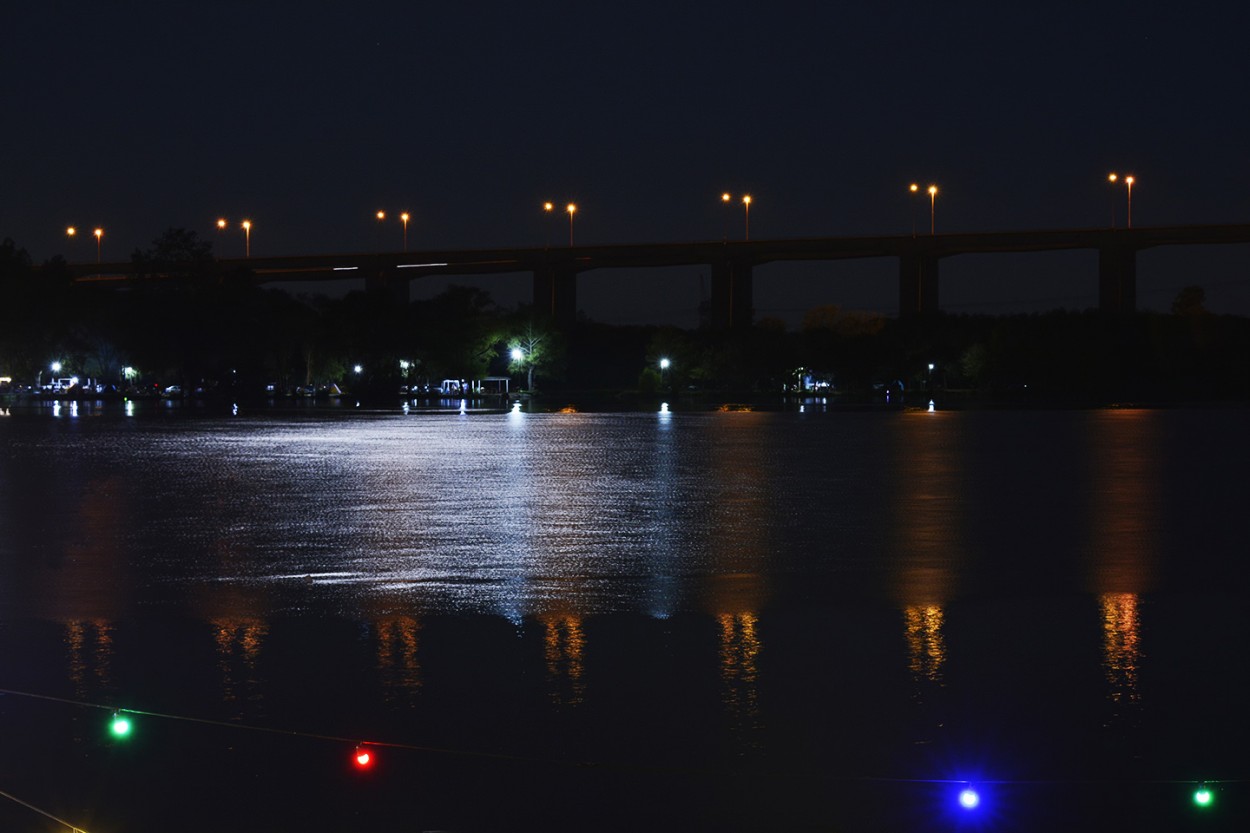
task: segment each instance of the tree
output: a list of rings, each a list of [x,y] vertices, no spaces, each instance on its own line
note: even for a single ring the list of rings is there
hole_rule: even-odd
[[[507,350],[510,358],[509,371],[514,373],[523,371],[527,373],[527,390],[534,390],[534,370],[550,370],[560,358],[561,350],[556,331],[536,323],[533,319],[529,319],[518,333],[507,339]]]
[[[1189,317],[1199,316],[1207,313],[1205,306],[1205,292],[1202,287],[1195,285],[1185,286],[1180,290],[1172,303],[1171,310],[1174,315]]]
[[[193,276],[206,274],[212,269],[214,262],[211,252],[212,246],[210,242],[200,240],[194,231],[171,227],[154,240],[151,248],[145,251],[135,250],[131,257],[138,275],[166,275]]]

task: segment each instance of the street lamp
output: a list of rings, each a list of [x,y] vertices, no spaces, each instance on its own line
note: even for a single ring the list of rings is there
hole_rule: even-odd
[[[661,387],[663,387],[665,383],[665,379],[667,371],[671,365],[670,360],[666,357],[664,357],[659,360],[659,365],[661,372]]]
[[[1112,190],[1111,213],[1111,227],[1113,230],[1116,226],[1116,213],[1115,209],[1116,199]],[[1114,187],[1118,180],[1118,174],[1112,171],[1108,176],[1108,182]]]
[[[751,195],[744,195],[742,202],[744,206],[744,216],[745,226],[744,239],[749,241],[749,211],[752,200]]]
[[[410,216],[409,212],[403,212],[400,216],[403,226],[403,249],[406,253],[408,248],[407,239],[407,229]]]
[[[1125,176],[1125,181],[1127,188],[1127,208],[1126,227],[1131,229],[1132,221],[1132,216],[1131,212],[1132,206],[1132,188],[1136,178],[1131,175]]]
[[[935,235],[935,201],[938,190],[937,185],[930,185],[927,190],[931,200],[931,235]]]
[[[727,242],[728,234],[728,229],[730,217],[729,207],[732,197],[729,192],[724,192],[721,196],[722,202],[726,209],[724,219],[724,228],[723,239]]]
[[[573,247],[573,223],[574,215],[577,210],[577,206],[573,203],[569,203],[566,208],[566,210],[569,216],[569,246]]]
[[[912,222],[912,236],[916,237],[916,208],[914,196],[919,192],[920,186],[916,183],[911,183],[908,187],[909,193],[913,195],[911,216]]]
[[[97,265],[99,265],[101,258],[101,253],[102,237],[104,232],[102,228],[98,227],[94,229],[93,234],[97,241]]]
[[[553,234],[552,227],[553,222],[551,218],[554,216],[554,203],[550,201],[544,201],[542,208],[548,218],[545,222],[545,231],[544,235],[546,248],[552,246],[552,238]]]
[[[245,232],[245,257],[250,258],[250,230],[252,226],[251,221],[246,219],[242,221],[241,225]]]

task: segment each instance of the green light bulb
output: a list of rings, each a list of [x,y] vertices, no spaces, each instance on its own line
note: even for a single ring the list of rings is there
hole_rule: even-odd
[[[1193,794],[1193,801],[1196,806],[1204,808],[1210,806],[1213,801],[1213,794],[1209,788],[1202,786],[1197,789]]]
[[[115,737],[122,738],[126,737],[130,734],[132,727],[131,721],[125,716],[119,713],[114,713],[110,730]]]

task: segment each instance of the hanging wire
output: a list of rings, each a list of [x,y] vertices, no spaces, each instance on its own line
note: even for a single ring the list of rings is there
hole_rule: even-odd
[[[24,807],[57,823],[67,828],[73,833],[88,833],[84,829],[70,823],[48,812],[3,790],[0,790],[0,796]]]

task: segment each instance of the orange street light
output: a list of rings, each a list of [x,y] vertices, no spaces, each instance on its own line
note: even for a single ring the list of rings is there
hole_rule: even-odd
[[[1127,188],[1127,208],[1126,227],[1131,229],[1132,221],[1132,190],[1135,180],[1135,176],[1129,175],[1125,177],[1125,181]]]
[[[98,227],[94,229],[93,234],[97,241],[97,264],[99,264],[101,260],[101,253],[102,237],[104,232],[102,228]]]
[[[251,221],[246,219],[242,221],[241,225],[245,232],[245,257],[250,258],[250,230],[252,226]]]
[[[409,212],[403,212],[400,216],[403,226],[403,248],[406,253],[408,248],[407,239],[407,229],[410,216]]]
[[[74,237],[77,233],[77,229],[73,226],[69,226],[66,230],[66,234],[70,237]]]
[[[380,210],[376,212],[376,218],[380,221],[384,220],[386,216],[384,211]]]
[[[227,220],[223,218],[219,218],[216,223],[217,228],[224,231],[227,228],[228,224]]]
[[[545,240],[545,246],[549,248],[552,243],[552,220],[547,220],[544,234]],[[553,216],[555,206],[553,202],[549,201],[544,201],[542,205],[543,211],[549,218]]]
[[[1115,209],[1116,199],[1112,191],[1111,214],[1111,226],[1114,230],[1116,226],[1116,213]],[[1113,186],[1118,182],[1118,174],[1112,171],[1108,176],[1108,182]]]
[[[916,208],[915,201],[913,198],[911,215],[912,223],[912,236],[916,237]],[[919,184],[913,182],[908,187],[908,191],[913,195],[915,195],[919,192],[920,188]]]
[[[728,234],[728,230],[730,219],[729,207],[731,202],[732,196],[729,192],[723,192],[721,196],[722,203],[726,208],[724,219],[723,239],[727,242]]]
[[[571,248],[573,245],[573,223],[574,215],[578,209],[575,203],[569,203],[566,208],[566,210],[569,216],[569,244]]]
[[[927,190],[931,200],[931,235],[935,235],[935,201],[938,190],[937,185],[930,185]]]
[[[749,195],[744,195],[742,202],[744,206],[744,221],[745,225],[744,236],[744,240],[749,240],[749,211],[752,201],[752,197]]]

